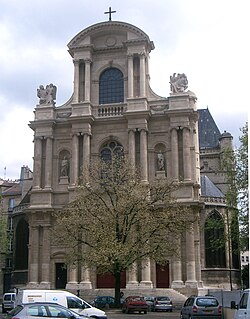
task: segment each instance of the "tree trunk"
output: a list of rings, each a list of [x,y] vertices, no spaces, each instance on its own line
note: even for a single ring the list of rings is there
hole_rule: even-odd
[[[116,272],[114,276],[115,276],[115,303],[117,308],[121,307],[120,306],[121,292],[120,293],[121,281],[121,272]]]

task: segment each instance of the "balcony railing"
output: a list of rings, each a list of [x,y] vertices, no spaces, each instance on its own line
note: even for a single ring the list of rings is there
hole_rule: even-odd
[[[115,104],[117,105],[112,105],[102,106],[98,108],[98,111],[97,116],[100,117],[112,117],[119,116],[123,115],[123,114],[126,110],[126,106],[124,105],[119,105]]]

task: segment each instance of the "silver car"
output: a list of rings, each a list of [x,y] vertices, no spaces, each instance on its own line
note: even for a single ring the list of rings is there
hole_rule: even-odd
[[[180,318],[183,319],[192,319],[196,318],[198,319],[202,318],[207,319],[221,319],[222,317],[222,308],[216,298],[212,296],[191,296],[185,301],[184,305],[181,310]]]
[[[19,305],[8,313],[6,317],[6,318],[11,319],[11,318],[20,319],[44,319],[44,317],[57,318],[79,319],[88,318],[88,317],[84,315],[80,315],[74,312],[63,306],[54,303],[38,302],[34,302],[36,303],[31,303],[20,305]]]
[[[156,312],[157,311],[167,311],[172,312],[173,308],[173,306],[172,302],[170,298],[166,296],[158,296],[154,298],[153,310],[152,308],[152,310]]]

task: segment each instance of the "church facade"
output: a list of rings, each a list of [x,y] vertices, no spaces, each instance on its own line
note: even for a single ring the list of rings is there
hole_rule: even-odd
[[[78,290],[110,288],[114,287],[113,279],[108,275],[98,275],[93,269],[73,268],[65,266],[65,249],[54,244],[50,236],[50,231],[53,224],[52,213],[64,207],[73,197],[82,169],[101,154],[104,150],[111,153],[120,146],[133,164],[141,166],[141,180],[150,183],[156,178],[171,179],[181,184],[178,193],[178,201],[191,207],[198,218],[191,230],[182,235],[178,257],[169,257],[167,266],[158,265],[152,259],[136,271],[128,269],[122,276],[122,289],[154,288],[197,289],[210,286],[224,288],[239,286],[239,270],[233,262],[229,240],[219,254],[224,256],[220,261],[208,247],[204,227],[207,217],[215,216],[225,223],[225,227],[230,218],[226,205],[224,196],[226,189],[221,189],[217,174],[211,175],[211,169],[215,172],[215,161],[221,153],[221,147],[233,144],[231,135],[219,136],[219,144],[212,147],[204,146],[201,153],[199,130],[203,130],[202,122],[205,112],[197,110],[196,95],[188,89],[188,83],[185,74],[175,74],[170,77],[171,91],[169,97],[161,97],[150,89],[149,60],[150,53],[154,48],[154,44],[144,32],[134,25],[116,21],[110,21],[95,24],[81,31],[69,42],[68,47],[74,66],[74,91],[70,99],[63,105],[55,107],[56,93],[56,85],[40,86],[37,92],[39,103],[35,108],[34,119],[29,125],[34,132],[34,151],[33,184],[30,194],[30,205],[24,211],[29,234],[28,253],[28,269],[14,269],[13,276],[15,285],[37,288],[63,288]]]

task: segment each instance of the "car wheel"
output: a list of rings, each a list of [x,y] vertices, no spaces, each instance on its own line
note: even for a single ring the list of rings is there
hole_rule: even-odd
[[[144,314],[147,314],[147,311],[145,309]]]
[[[3,305],[2,308],[2,313],[5,313],[5,309]]]

